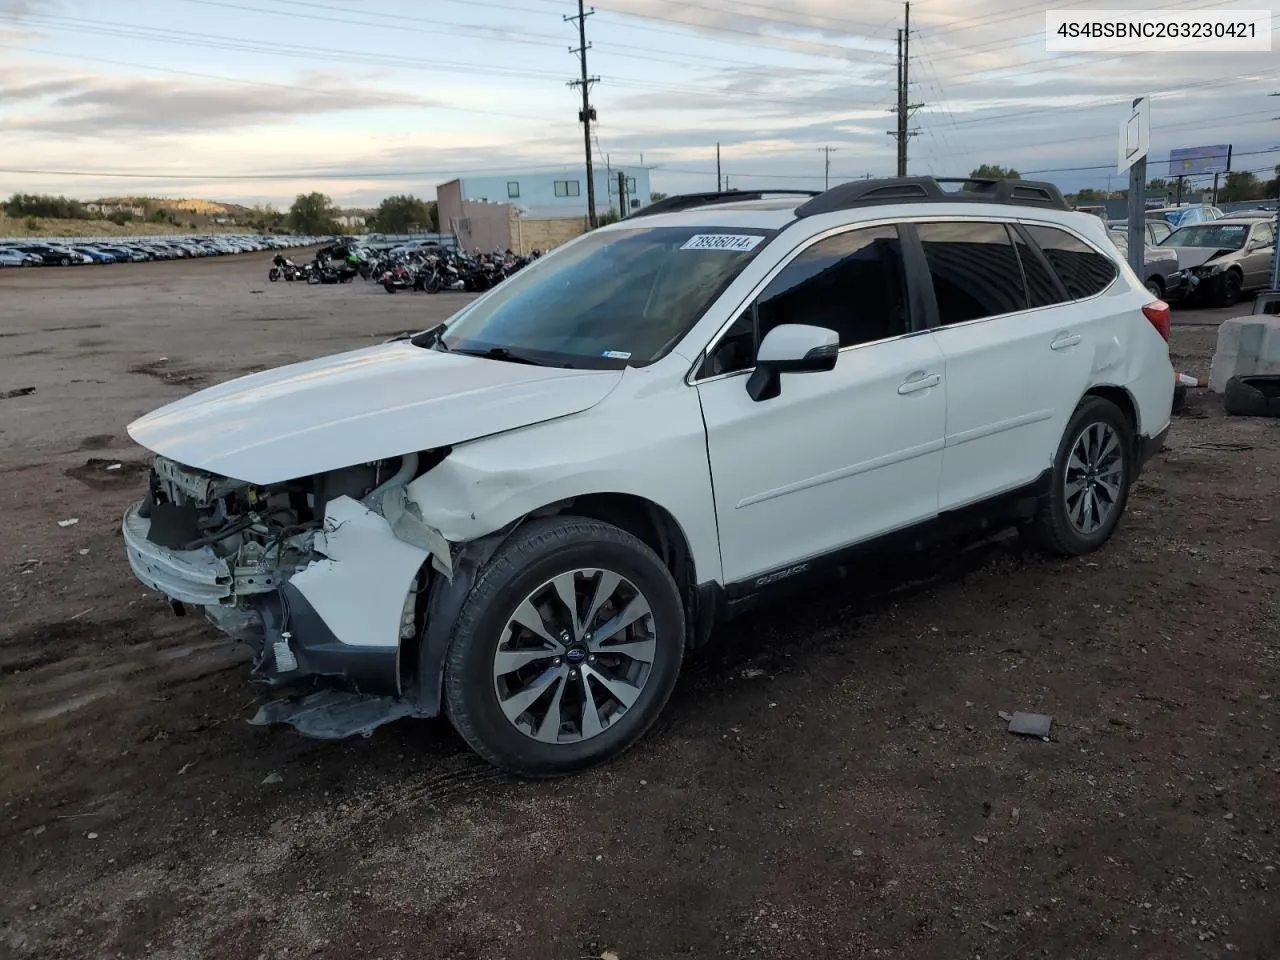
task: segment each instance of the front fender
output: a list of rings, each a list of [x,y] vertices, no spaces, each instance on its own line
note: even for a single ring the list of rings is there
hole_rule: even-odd
[[[605,404],[577,415],[457,446],[444,461],[405,487],[406,501],[414,505],[424,521],[454,545],[466,543],[489,535],[548,505],[593,494],[628,494],[660,506],[674,518],[689,545],[697,583],[722,578],[716,518],[701,410],[694,390],[682,384],[676,389],[658,391],[640,403]]]

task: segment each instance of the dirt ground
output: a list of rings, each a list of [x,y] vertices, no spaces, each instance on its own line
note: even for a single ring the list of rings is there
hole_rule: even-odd
[[[0,783],[0,958],[288,958],[805,958],[1274,958],[1280,955],[1280,698],[1279,423],[1225,418],[1218,397],[1200,392],[1175,422],[1167,451],[1138,483],[1124,527],[1105,550],[1076,562],[1043,561],[1004,539],[913,567],[890,562],[839,589],[809,594],[722,629],[710,651],[692,660],[658,729],[618,762],[571,779],[533,785],[504,778],[472,757],[444,722],[403,722],[351,743],[318,743],[244,722],[264,696],[248,683],[244,655],[196,618],[179,619],[130,577],[116,527],[128,502],[139,495],[146,459],[123,429],[134,416],[217,380],[427,327],[463,302],[459,295],[387,295],[373,284],[316,287],[266,282],[269,254],[201,261],[0,273],[0,392],[33,385],[37,392],[0,401]],[[1220,312],[1178,312],[1173,344],[1179,368],[1206,376]],[[996,712],[1023,709],[1054,716],[1052,742],[1011,737]]]

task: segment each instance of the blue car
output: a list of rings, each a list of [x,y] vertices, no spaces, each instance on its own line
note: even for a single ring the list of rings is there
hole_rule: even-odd
[[[1164,220],[1175,228],[1192,224],[1209,222],[1224,217],[1223,212],[1215,206],[1207,205],[1187,205],[1179,207],[1167,207],[1148,210],[1145,217],[1149,220]]]
[[[72,248],[72,249],[89,257],[96,264],[102,264],[115,263],[117,258],[110,254],[102,251],[94,247],[83,245],[78,245]]]

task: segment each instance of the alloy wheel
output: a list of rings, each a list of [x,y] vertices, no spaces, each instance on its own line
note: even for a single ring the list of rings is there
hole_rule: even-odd
[[[535,589],[517,606],[504,627],[493,660],[493,685],[501,710],[511,724],[531,739],[550,744],[576,743],[597,736],[618,722],[639,698],[652,671],[657,645],[651,604],[633,583],[615,572],[596,568],[579,568],[558,575]]]
[[[1124,460],[1120,437],[1108,423],[1095,422],[1085,427],[1072,444],[1065,471],[1063,496],[1066,515],[1073,528],[1080,534],[1090,537],[1106,524],[1117,508],[1122,492]]]

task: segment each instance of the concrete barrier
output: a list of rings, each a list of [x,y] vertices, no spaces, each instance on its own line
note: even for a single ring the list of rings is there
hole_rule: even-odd
[[[1217,344],[1210,371],[1209,386],[1215,392],[1222,393],[1228,379],[1234,376],[1261,374],[1280,374],[1280,316],[1261,314],[1224,320],[1218,329]]]

